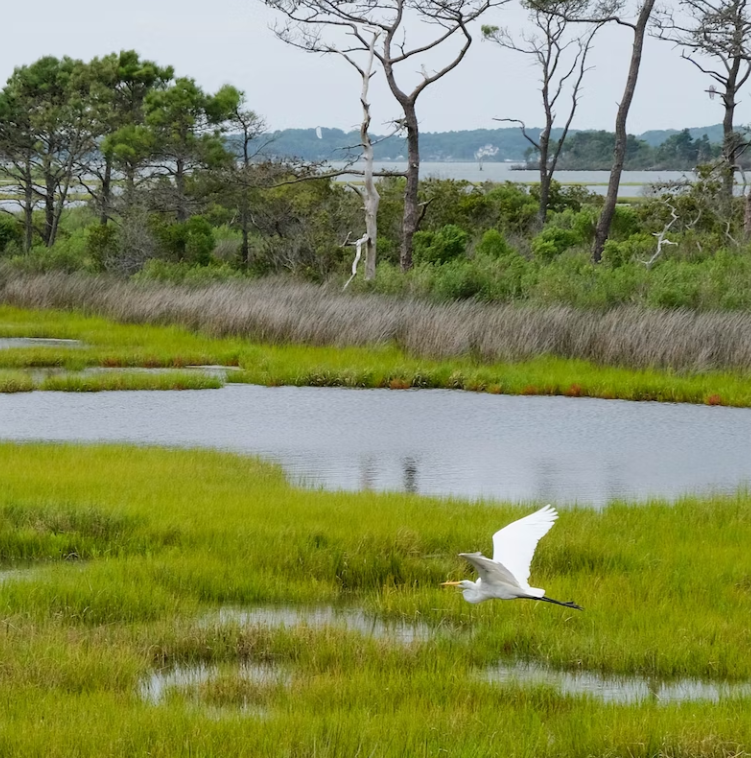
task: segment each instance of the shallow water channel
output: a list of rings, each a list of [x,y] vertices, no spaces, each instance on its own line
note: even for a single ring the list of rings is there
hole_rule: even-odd
[[[35,392],[0,396],[0,440],[117,441],[174,446],[200,446],[256,454],[281,464],[295,482],[326,489],[411,491],[430,495],[579,504],[600,507],[613,499],[675,498],[686,493],[732,492],[751,483],[751,409],[553,397],[502,396],[446,390],[358,390],[335,388],[264,387],[233,383],[217,391],[140,391],[85,393]]]
[[[632,676],[626,677],[606,676],[587,671],[571,672],[552,669],[533,663],[504,661],[479,673],[480,679],[505,687],[546,687],[561,695],[587,697],[613,704],[627,704],[651,701],[660,704],[697,701],[718,702],[723,698],[751,697],[751,682],[732,683],[704,681],[696,679],[663,680]],[[429,643],[436,635],[446,633],[446,629],[432,628],[426,624],[403,621],[386,621],[365,614],[359,609],[337,609],[327,605],[313,608],[260,606],[251,608],[225,607],[204,616],[202,623],[220,626],[231,624],[277,628],[303,626],[319,629],[325,627],[352,630],[398,644]],[[293,670],[263,662],[244,661],[238,664],[185,664],[152,671],[139,685],[139,694],[144,701],[156,705],[163,703],[170,691],[177,691],[190,698],[196,698],[200,688],[222,677],[264,685],[292,686]],[[248,714],[264,715],[244,701],[234,709]],[[215,709],[218,716],[223,712]]]
[[[570,672],[551,669],[532,663],[503,663],[485,671],[485,677],[488,681],[504,685],[515,684],[523,687],[536,686],[550,687],[562,695],[587,696],[606,702],[624,704],[651,701],[664,704],[697,701],[719,702],[720,699],[746,697],[751,696],[751,682],[732,683],[711,682],[694,679],[678,679],[670,681],[631,676],[627,677],[605,676],[590,672]]]

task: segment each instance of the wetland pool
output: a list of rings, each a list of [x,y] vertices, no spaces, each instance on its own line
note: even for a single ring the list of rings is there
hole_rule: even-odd
[[[600,507],[615,499],[676,498],[686,494],[732,493],[751,484],[751,409],[559,397],[495,395],[448,390],[369,390],[229,384],[221,389],[205,391],[142,391],[85,393],[37,392],[0,395],[0,439],[17,441],[120,442],[177,447],[203,447],[256,455],[282,465],[294,483],[330,490],[408,491],[427,495]]]

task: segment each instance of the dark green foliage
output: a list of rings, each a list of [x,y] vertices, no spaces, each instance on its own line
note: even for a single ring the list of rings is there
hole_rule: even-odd
[[[492,187],[487,193],[488,200],[492,202],[497,209],[497,216],[499,225],[502,229],[519,233],[523,233],[527,231],[536,218],[539,208],[538,202],[530,193],[526,186],[506,182]]]
[[[638,215],[636,210],[629,206],[620,205],[616,206],[613,219],[611,223],[610,235],[611,239],[625,239],[639,232],[640,228]]]
[[[23,228],[18,219],[13,216],[4,215],[0,215],[0,254],[5,252],[9,245],[20,245],[23,234]]]
[[[113,259],[118,253],[118,233],[117,228],[113,225],[106,225],[96,224],[88,228],[86,232],[86,244],[87,252],[97,269],[103,271],[107,269],[109,261]]]
[[[626,164],[628,169],[646,166],[673,169],[691,169],[698,164],[717,157],[723,137],[721,123],[709,127],[693,128],[680,132],[673,130],[653,130],[629,137],[637,150],[632,149],[628,161],[636,161],[637,165]],[[477,151],[489,144],[498,148],[497,154],[483,158],[484,162],[521,161],[527,153],[535,153],[517,126],[495,129],[483,129],[442,132],[423,132],[420,137],[420,152],[422,161],[461,161],[476,162]],[[357,150],[343,151],[342,146],[359,144],[358,131],[345,132],[339,129],[324,128],[319,131],[310,128],[278,130],[267,136],[273,138],[272,149],[276,156],[296,156],[311,161],[328,161],[356,157]],[[577,135],[576,156],[581,162],[568,168],[589,169],[605,166],[612,160],[612,131],[571,131],[568,140]],[[376,143],[374,149],[375,159],[391,161],[403,158],[406,152],[405,139],[399,136],[385,137],[372,135]],[[540,129],[528,128],[528,133],[534,140],[539,138]],[[561,129],[553,129],[551,136],[554,142],[560,135]]]
[[[185,222],[177,222],[165,224],[154,223],[153,231],[158,242],[161,254],[167,260],[173,262],[184,262],[197,265],[208,265],[211,261],[211,256],[215,243],[212,227],[207,220],[200,216],[193,216]]]
[[[655,157],[658,168],[678,168],[691,169],[700,164],[705,164],[719,157],[721,153],[721,146],[717,144],[711,144],[706,134],[694,140],[687,128],[676,134],[671,135],[655,149]]]
[[[495,259],[501,259],[510,256],[517,255],[516,251],[511,247],[503,235],[497,229],[491,229],[485,232],[475,249],[476,254]]]
[[[543,262],[549,262],[566,250],[583,242],[582,236],[575,230],[552,226],[543,230],[542,232],[532,239],[532,249],[536,258]]]
[[[426,203],[426,211],[422,226],[425,230],[437,230],[444,226],[451,224],[467,229],[492,226],[498,218],[498,213],[494,203],[483,188],[475,186],[467,181],[427,179],[422,185],[420,194],[422,201]]]
[[[226,264],[197,265],[186,262],[173,262],[157,259],[151,259],[145,265],[133,278],[138,281],[157,281],[167,283],[199,287],[240,277],[240,272]]]
[[[578,212],[586,205],[597,206],[601,205],[603,197],[580,185],[563,186],[557,181],[553,179],[550,184],[548,200],[548,212],[562,212],[566,210]],[[530,195],[539,203],[540,193],[540,184],[532,184],[529,190]]]
[[[416,263],[424,263],[443,264],[465,255],[469,234],[454,224],[448,224],[435,232],[425,231],[416,233],[414,241],[414,259]]]
[[[653,236],[645,233],[637,233],[620,242],[610,238],[606,243],[603,253],[603,262],[615,267],[634,261],[647,261],[655,253],[657,242]]]

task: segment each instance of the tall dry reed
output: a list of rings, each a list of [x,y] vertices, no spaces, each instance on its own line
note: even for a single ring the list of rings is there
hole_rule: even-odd
[[[657,367],[687,371],[751,369],[751,314],[678,310],[652,310],[639,307],[621,307],[607,311],[587,311],[566,307],[534,307],[515,304],[481,304],[469,302],[438,304],[373,295],[349,295],[329,287],[276,279],[224,283],[198,288],[128,282],[108,278],[57,273],[35,276],[0,276],[0,302],[19,307],[77,309],[123,322],[179,325],[216,336],[239,336],[260,342],[347,346],[364,346],[395,342],[412,355],[433,358],[446,358],[471,355],[482,361],[526,360],[543,354],[636,368]]]

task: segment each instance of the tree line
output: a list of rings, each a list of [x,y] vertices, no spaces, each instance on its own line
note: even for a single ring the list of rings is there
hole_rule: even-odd
[[[671,135],[661,144],[654,146],[632,135],[627,136],[624,164],[624,170],[694,170],[699,164],[707,164],[720,158],[722,153],[721,145],[710,143],[706,134],[694,140],[687,128],[675,134]],[[563,170],[609,170],[615,145],[615,134],[603,130],[576,132],[569,135],[562,146],[557,168]],[[527,168],[537,168],[539,163],[539,152],[530,147],[525,152]],[[745,160],[740,162],[745,165]]]
[[[90,61],[48,57],[16,69],[0,93],[0,171],[5,198],[14,202],[0,232],[13,249],[54,248],[63,227],[64,210],[83,202],[97,214],[96,228],[87,229],[87,249],[100,267],[134,273],[152,259],[203,264],[212,260],[221,227],[241,236],[239,268],[258,270],[292,269],[323,277],[357,239],[355,262],[364,249],[366,279],[376,276],[376,247],[382,243],[384,258],[393,260],[398,239],[398,265],[404,273],[413,267],[417,235],[428,227],[439,196],[427,192],[419,174],[424,136],[420,132],[417,105],[421,93],[457,68],[471,49],[476,23],[498,4],[490,0],[385,0],[377,4],[325,3],[321,0],[266,0],[285,19],[275,31],[285,41],[309,51],[337,55],[360,74],[363,117],[359,137],[364,166],[345,169],[363,178],[346,186],[331,181],[336,173],[324,166],[298,160],[269,158],[268,129],[237,88],[227,85],[213,93],[205,92],[192,80],[127,50]],[[539,189],[524,195],[523,207],[537,203],[536,217],[523,231],[526,236],[545,233],[548,213],[554,210],[554,171],[580,160],[610,162],[610,183],[599,208],[592,244],[592,261],[600,262],[615,219],[621,170],[646,156],[649,147],[627,134],[626,119],[637,81],[644,37],[649,32],[677,39],[689,33],[672,17],[655,15],[652,0],[633,7],[615,1],[607,8],[580,0],[536,0],[528,5],[532,32],[518,36],[494,26],[482,27],[484,36],[535,60],[542,75],[541,104],[545,125],[536,133],[519,122],[519,134],[530,146],[530,158],[540,172]],[[694,61],[698,53],[733,63],[735,74],[728,79],[721,67],[715,78],[726,113],[720,154],[705,138],[694,138],[687,130],[672,136],[652,152],[651,160],[709,162],[710,174],[721,179],[715,205],[729,217],[736,213],[732,180],[742,161],[745,144],[731,117],[739,90],[748,78],[745,47],[738,47],[737,25],[745,16],[745,5],[735,5],[700,30],[686,57]],[[599,28],[614,22],[633,35],[631,60],[614,132],[574,132],[569,128],[579,99],[590,45]],[[372,169],[379,143],[370,133],[369,83],[374,76],[383,76],[402,114],[393,122],[406,147],[407,169],[379,174]],[[432,35],[409,47],[404,37],[421,23]],[[426,51],[434,55],[431,69],[422,67],[417,82],[409,77]],[[519,193],[498,192],[498,203],[521,203]],[[495,211],[500,232],[507,212],[499,207]],[[667,228],[650,231],[668,245]],[[696,47],[711,36],[714,48]],[[747,208],[745,229],[751,228],[751,206]],[[737,29],[728,39],[712,34]],[[555,126],[558,110],[565,116],[561,126]],[[329,26],[340,36],[327,40]],[[705,0],[692,0],[693,9]]]
[[[173,68],[142,59],[135,51],[124,51],[88,61],[48,56],[16,69],[0,93],[0,177],[4,182],[3,193],[20,209],[23,249],[28,252],[37,241],[50,249],[57,241],[65,208],[85,198],[96,210],[101,228],[99,236],[104,247],[115,232],[110,223],[115,220],[134,234],[140,227],[151,228],[156,236],[190,237],[187,226],[196,212],[210,203],[215,186],[224,186],[223,202],[233,206],[247,235],[249,227],[247,207],[251,187],[246,172],[255,156],[248,147],[265,128],[261,119],[246,106],[243,93],[228,84],[212,94],[204,91],[191,78],[175,76]],[[134,268],[142,262],[144,252],[133,238]],[[236,135],[231,146],[225,138],[230,131]]]
[[[524,163],[533,168],[537,167],[538,152],[526,141],[518,128],[508,127],[496,129],[483,129],[448,132],[424,132],[421,136],[421,158],[426,161],[450,161],[483,163],[506,162]],[[625,166],[627,170],[693,170],[698,164],[714,160],[721,155],[721,135],[715,140],[715,134],[721,130],[721,124],[704,128],[650,132],[643,135],[630,135]],[[359,133],[355,131],[348,132],[333,128],[290,129],[271,131],[264,137],[268,144],[268,154],[280,157],[296,157],[312,162],[341,162],[360,156]],[[609,170],[614,144],[614,133],[603,130],[572,130],[564,145],[559,168],[569,170]],[[405,140],[398,135],[373,135],[375,161],[397,161],[406,159]],[[552,129],[551,140],[560,140],[562,129]],[[539,136],[540,128],[529,128],[529,132],[536,140]]]
[[[544,225],[553,175],[561,165],[564,146],[583,91],[582,84],[588,71],[587,58],[599,30],[608,25],[624,30],[632,44],[615,120],[609,182],[593,241],[592,260],[599,263],[613,223],[621,176],[632,143],[626,125],[640,73],[644,43],[648,34],[671,43],[681,49],[683,57],[711,80],[708,94],[719,99],[723,109],[723,137],[720,159],[723,170],[723,192],[730,199],[736,174],[747,140],[734,122],[739,93],[751,74],[751,19],[746,0],[678,0],[674,5],[659,7],[654,0],[523,0],[529,14],[528,26],[518,32],[486,22],[480,28],[484,38],[526,57],[539,70],[542,128],[536,137],[512,114],[499,117],[499,121],[516,122],[535,155],[540,178],[539,224]],[[421,220],[418,195],[421,139],[416,104],[422,92],[458,67],[471,49],[475,23],[503,17],[499,9],[510,0],[388,0],[377,3],[335,2],[325,0],[261,0],[278,12],[281,20],[275,31],[284,42],[312,53],[335,55],[361,71],[363,59],[374,59],[400,111],[394,123],[405,135],[407,166],[400,263],[405,272],[412,266],[413,240]],[[403,84],[425,53],[430,55],[430,68],[423,62],[416,86]],[[375,241],[367,235],[369,254],[375,255]],[[554,138],[554,128],[561,128],[560,138]],[[681,145],[672,144],[674,151],[683,150]]]

